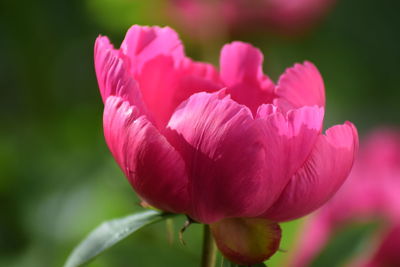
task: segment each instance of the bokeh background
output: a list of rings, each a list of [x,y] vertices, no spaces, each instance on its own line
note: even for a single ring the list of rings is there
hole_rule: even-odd
[[[123,216],[140,209],[139,202],[108,151],[102,133],[102,105],[93,68],[93,44],[98,34],[108,35],[117,47],[131,24],[169,25],[175,21],[166,15],[167,3],[162,0],[39,0],[35,1],[1,1],[0,6],[0,181],[0,267],[46,267],[61,266],[72,249],[90,230],[106,219]],[[224,37],[228,41],[235,39],[251,42],[262,50],[265,56],[264,71],[275,79],[295,62],[310,60],[316,64],[325,79],[327,98],[326,126],[349,120],[356,124],[361,135],[379,125],[400,125],[399,89],[400,35],[400,2],[393,0],[339,0],[324,20],[312,30],[302,35],[289,37],[269,32],[244,31]],[[149,227],[125,240],[91,263],[90,267],[115,266],[198,266],[201,234],[199,225],[192,226],[185,234],[186,247],[177,242],[168,243],[165,224],[161,223]],[[279,252],[270,260],[269,267],[281,267],[289,256],[300,220],[283,225],[284,233],[281,247],[288,252]],[[195,39],[178,25],[174,25],[184,41],[187,53],[200,61],[204,55]],[[176,230],[182,225],[184,218],[175,220]],[[220,44],[210,44],[211,50]],[[218,54],[216,50],[209,55]]]

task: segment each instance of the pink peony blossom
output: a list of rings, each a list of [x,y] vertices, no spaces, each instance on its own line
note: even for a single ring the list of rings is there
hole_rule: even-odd
[[[177,22],[186,27],[189,27],[191,32],[200,33],[202,27],[206,27],[212,30],[221,24],[230,31],[245,30],[267,27],[272,30],[288,34],[293,34],[302,32],[310,28],[325,16],[336,0],[257,0],[253,1],[245,0],[220,0],[214,1],[192,0],[169,0],[172,4],[172,12]]]
[[[316,67],[311,63],[297,64],[285,72],[276,84],[262,72],[263,55],[259,50],[246,43],[234,42],[224,46],[221,52],[219,72],[211,65],[191,60],[185,56],[182,45],[176,33],[170,28],[132,26],[127,33],[120,49],[114,49],[107,37],[97,37],[95,48],[95,68],[104,106],[104,131],[106,141],[114,157],[139,196],[149,204],[162,210],[175,213],[183,213],[200,222],[210,224],[225,221],[234,229],[239,223],[233,218],[262,218],[274,222],[291,220],[305,215],[324,204],[338,189],[346,178],[352,166],[358,140],[356,129],[350,122],[332,127],[322,134],[325,98],[323,81]],[[224,241],[217,239],[220,249]],[[215,236],[219,236],[215,226],[213,232]]]
[[[370,135],[365,141],[351,174],[344,185],[334,197],[305,224],[299,243],[299,249],[296,254],[293,265],[298,267],[307,266],[321,250],[335,231],[352,222],[374,220],[384,221],[381,237],[376,238],[375,252],[367,251],[350,266],[370,267],[375,266],[400,266],[400,260],[398,251],[400,251],[400,133],[388,130],[379,130]]]

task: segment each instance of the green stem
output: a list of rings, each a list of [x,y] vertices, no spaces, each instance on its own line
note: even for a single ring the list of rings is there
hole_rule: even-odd
[[[210,229],[208,225],[204,225],[203,234],[203,245],[202,254],[201,267],[215,267],[216,263],[216,253],[217,251],[216,246],[211,233]]]

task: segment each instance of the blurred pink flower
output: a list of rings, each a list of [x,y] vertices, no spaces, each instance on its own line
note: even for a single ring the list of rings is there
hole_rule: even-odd
[[[400,265],[400,224],[397,224],[390,227],[382,236],[381,242],[376,250],[373,254],[372,258],[365,261],[359,264],[364,267],[395,267]]]
[[[213,32],[215,26],[225,25],[224,27],[231,31],[246,30],[257,28],[263,28],[267,27],[272,30],[288,34],[295,34],[307,30],[323,18],[336,1],[334,0],[255,0],[251,1],[247,0],[218,0],[214,1],[192,0],[170,0],[172,4],[172,12],[175,18],[180,24],[190,28],[190,31],[198,33],[204,27]]]
[[[290,220],[303,216],[319,207],[333,195],[345,180],[351,168],[358,143],[356,128],[349,122],[329,128],[325,135],[321,133],[324,113],[325,97],[323,81],[316,67],[312,63],[297,64],[283,74],[276,85],[262,71],[263,54],[247,43],[235,42],[224,46],[221,52],[219,73],[212,65],[193,61],[185,56],[183,47],[176,33],[170,28],[132,26],[126,35],[120,49],[114,49],[107,37],[97,37],[95,48],[95,67],[101,94],[105,104],[104,117],[104,130],[106,141],[114,157],[139,196],[152,206],[174,213],[183,213],[200,222],[210,224],[229,218],[263,218],[273,222]],[[232,229],[242,222],[229,221]]]
[[[383,238],[381,248],[376,251],[375,256],[371,259],[367,259],[372,255],[360,255],[364,258],[351,266],[400,266],[400,260],[398,251],[400,251],[400,133],[388,130],[379,130],[370,135],[365,141],[349,178],[333,199],[332,199],[307,222],[302,232],[299,244],[299,249],[296,253],[294,266],[307,266],[314,258],[328,241],[334,231],[345,225],[356,221],[383,220],[387,229],[382,232],[392,232]],[[388,261],[392,264],[382,264],[389,259],[396,259],[396,261]],[[396,242],[394,235],[398,238]]]

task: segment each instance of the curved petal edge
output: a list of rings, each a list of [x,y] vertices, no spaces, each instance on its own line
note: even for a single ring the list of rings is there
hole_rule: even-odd
[[[275,89],[276,98],[273,102],[283,110],[287,111],[294,108],[298,108],[304,106],[311,106],[316,105],[321,107],[325,107],[325,89],[322,77],[315,65],[307,61],[302,64],[296,64],[292,67],[287,69],[284,74],[282,74]]]
[[[327,130],[325,135],[320,135],[314,148],[306,162],[304,164],[291,179],[279,198],[266,213],[262,217],[278,221],[283,221],[292,220],[303,216],[317,209],[333,196],[345,181],[351,170],[358,147],[358,136],[356,128],[349,121],[342,125],[337,125]]]

